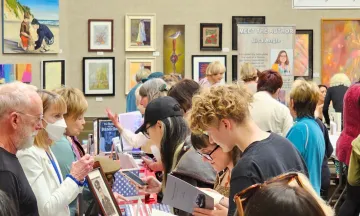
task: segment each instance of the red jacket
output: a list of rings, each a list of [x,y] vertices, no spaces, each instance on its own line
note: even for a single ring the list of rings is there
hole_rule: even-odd
[[[344,128],[337,142],[336,147],[336,155],[339,161],[343,162],[347,165],[349,165],[349,162],[352,148],[351,144],[354,139],[360,134],[360,83],[357,83],[349,87],[344,97],[343,116]]]

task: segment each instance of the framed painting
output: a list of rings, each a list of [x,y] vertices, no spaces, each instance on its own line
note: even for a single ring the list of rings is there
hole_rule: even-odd
[[[85,96],[115,96],[115,57],[83,57],[83,90]]]
[[[222,24],[220,23],[200,23],[200,50],[205,51],[217,51],[222,50]]]
[[[93,170],[88,174],[86,178],[89,185],[91,191],[103,215],[112,216],[122,216],[120,209],[117,203],[112,191],[106,178],[103,170],[101,166],[99,161],[96,161],[93,166]]]
[[[351,18],[349,19],[322,19],[321,24],[321,84],[329,85],[331,77],[337,73],[345,73],[349,77],[352,82],[358,81],[360,78],[360,70],[359,72],[360,64],[360,19],[355,19]]]
[[[24,83],[28,83],[28,84],[32,82],[32,65],[30,64],[16,64],[15,67],[16,80]]]
[[[49,60],[45,61],[42,61],[41,66],[41,89],[52,90],[58,88],[59,88],[64,85],[65,85],[65,60]]]
[[[3,84],[12,82],[16,80],[15,69],[15,65],[11,64],[0,64],[0,84]]]
[[[359,9],[360,7],[360,3],[359,1],[351,0],[334,0],[330,1],[326,0],[319,1],[309,0],[292,0],[292,3],[293,9]]]
[[[293,75],[296,77],[303,77],[309,80],[313,79],[313,30],[296,30],[295,40],[294,57]]]
[[[129,91],[137,84],[136,77],[136,73],[140,70],[144,69],[148,69],[151,71],[156,71],[155,62],[155,57],[142,58],[138,57],[127,57],[126,60],[126,64],[125,83],[125,92],[127,95]]]
[[[266,24],[266,20],[265,16],[233,16],[232,19],[232,50],[237,50],[238,48],[237,33],[237,25],[240,24]]]
[[[192,55],[192,79],[197,82],[198,82],[206,77],[206,70],[209,64],[215,61],[218,61],[224,65],[226,69],[226,55]],[[226,82],[227,73],[225,70],[225,73],[221,82],[223,84],[227,83]]]
[[[185,73],[185,25],[164,25],[163,34],[163,62],[164,74],[174,74],[180,76],[184,79]]]
[[[91,52],[112,52],[113,50],[113,20],[107,19],[89,19],[88,22],[88,51]]]
[[[127,14],[125,18],[125,51],[155,51],[156,47],[156,14]]]
[[[39,54],[52,53],[59,53],[60,48],[59,47],[59,0],[44,1],[32,0],[2,0],[2,15],[3,29],[2,46],[4,54],[26,54],[35,53]]]
[[[238,80],[238,56],[236,55],[232,55],[232,80],[233,82]]]

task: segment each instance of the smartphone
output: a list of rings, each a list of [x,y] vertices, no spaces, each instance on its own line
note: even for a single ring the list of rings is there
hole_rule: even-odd
[[[147,183],[146,183],[140,179],[137,175],[134,174],[130,171],[121,171],[122,174],[131,181],[139,186],[143,187],[147,185]]]

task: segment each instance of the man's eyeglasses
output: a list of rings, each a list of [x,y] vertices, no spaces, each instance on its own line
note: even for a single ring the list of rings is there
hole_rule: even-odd
[[[285,182],[289,185],[293,180],[297,180],[296,181],[300,187],[303,187],[303,184],[300,179],[298,173],[294,172],[290,172],[282,175],[277,176],[272,179],[261,184],[255,184],[247,188],[236,194],[235,194],[234,198],[234,202],[236,203],[238,214],[240,216],[244,216],[244,206],[246,203],[246,201],[250,199],[257,191],[263,187],[272,183],[279,182]]]
[[[35,118],[39,119],[38,120],[38,122],[36,123],[41,124],[43,119],[44,119],[44,115],[42,114],[41,114],[37,116],[31,114],[25,113],[18,111],[15,112],[23,115],[25,115]]]
[[[202,153],[198,151],[196,152],[199,154],[203,157],[210,161],[214,160],[213,159],[211,156],[211,154],[212,154],[221,146],[217,145],[216,146],[210,153]]]

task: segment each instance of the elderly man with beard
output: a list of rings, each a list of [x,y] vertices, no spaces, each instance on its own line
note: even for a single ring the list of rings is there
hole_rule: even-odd
[[[0,86],[0,159],[0,189],[6,193],[14,203],[19,215],[39,215],[38,211],[36,198],[32,190],[16,155],[17,151],[32,146],[34,142],[34,138],[38,131],[42,128],[43,110],[42,101],[36,91],[36,87],[18,82],[13,82],[15,83],[5,84]]]

